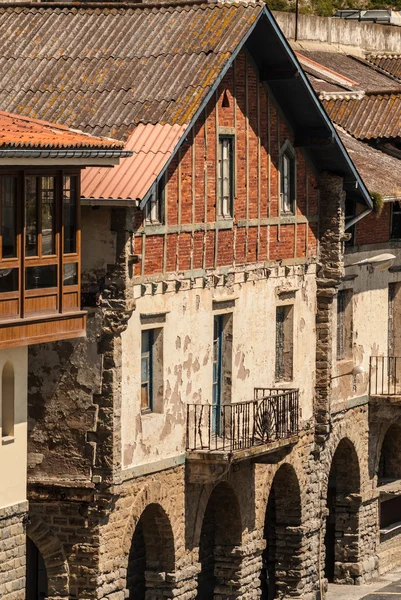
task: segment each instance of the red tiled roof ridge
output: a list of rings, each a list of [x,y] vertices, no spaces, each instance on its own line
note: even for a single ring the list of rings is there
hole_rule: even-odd
[[[51,122],[0,110],[0,148],[63,148],[63,149],[75,147],[90,148],[114,148],[119,149],[124,147],[124,143],[120,141],[107,137],[95,136],[77,129]]]
[[[372,59],[384,58],[389,59],[400,59],[401,57],[401,53],[393,53],[389,52],[389,53],[382,52],[379,52],[375,53],[369,53],[365,56],[367,60]]]
[[[310,58],[297,51],[294,52],[301,63],[304,62],[312,67],[314,66],[319,72],[321,71],[347,82],[352,85],[358,85],[358,82],[357,82],[342,74]]]

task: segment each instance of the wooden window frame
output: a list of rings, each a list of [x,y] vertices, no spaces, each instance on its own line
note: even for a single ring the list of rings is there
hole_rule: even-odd
[[[166,179],[166,174],[164,173],[160,179],[154,184],[152,192],[145,206],[145,217],[144,221],[145,225],[163,225],[165,220],[166,188],[167,190]]]
[[[275,381],[293,381],[294,353],[294,304],[280,304],[276,306],[276,323],[275,346]],[[278,315],[283,312],[282,328],[279,327],[279,322]]]
[[[18,290],[10,292],[0,292],[0,321],[18,319],[39,315],[72,312],[80,309],[80,273],[81,237],[80,208],[80,169],[68,169],[46,168],[30,169],[0,170],[0,176],[10,176],[16,178],[17,232],[17,257],[4,259],[0,256],[0,269],[18,269]],[[41,216],[41,194],[37,204],[37,256],[26,256],[25,189],[25,183],[28,177],[37,177],[36,184],[40,188],[43,177],[54,177],[54,243],[55,253],[50,255],[44,255],[42,245]],[[65,176],[71,176],[76,178],[75,220],[76,226],[76,241],[74,253],[64,254],[63,193]],[[27,268],[55,265],[57,269],[57,276],[56,285],[51,287],[37,288],[28,290],[26,284]],[[64,266],[72,263],[77,263],[77,283],[72,285],[64,285],[63,279],[64,273]],[[5,301],[14,302],[18,301],[18,306],[12,314],[7,314],[5,310],[1,311]],[[0,253],[2,250],[2,231],[0,231]],[[2,215],[0,205],[0,224]],[[52,300],[52,307],[48,307]],[[30,309],[26,308],[29,303]],[[53,300],[48,297],[53,296]]]
[[[235,155],[236,149],[235,138],[235,134],[231,133],[221,132],[218,135],[218,150],[217,173],[216,184],[217,182],[217,219],[223,220],[228,219],[233,219],[234,215],[234,204],[235,182]],[[229,142],[230,147],[230,151],[228,159],[229,178],[230,191],[229,189],[228,204],[227,209],[225,208],[224,203],[223,184],[224,186],[223,167],[223,146],[225,141]]]
[[[352,359],[352,307],[353,289],[344,289],[337,292],[337,307],[336,316],[337,320],[336,325],[336,357],[337,361],[344,361]]]
[[[280,191],[280,216],[296,216],[296,195],[297,191],[296,180],[297,175],[296,170],[296,152],[288,140],[287,139],[280,150],[279,163]],[[286,209],[284,203],[284,191],[283,187],[285,181],[283,173],[284,169],[284,161],[286,157],[289,162],[289,209]]]

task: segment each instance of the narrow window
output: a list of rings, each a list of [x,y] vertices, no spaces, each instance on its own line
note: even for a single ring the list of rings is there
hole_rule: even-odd
[[[391,239],[401,239],[401,202],[395,202],[392,206],[392,212],[391,235]]]
[[[352,291],[350,290],[343,290],[338,292],[337,299],[337,360],[341,360],[348,359],[352,357]]]
[[[1,176],[0,181],[1,207],[1,224],[2,246],[2,259],[13,258],[17,256],[17,225],[16,202],[16,181],[14,177],[6,176]]]
[[[64,248],[64,253],[67,254],[76,253],[77,214],[77,177],[68,175],[63,177],[63,204]]]
[[[233,218],[234,180],[234,136],[222,135],[219,138],[218,174],[217,186],[218,196],[218,217],[223,218]]]
[[[275,375],[276,381],[285,380],[291,380],[293,376],[293,305],[287,306],[280,306],[276,308],[276,354]]]
[[[10,362],[7,362],[3,368],[2,377],[2,390],[1,415],[2,437],[14,436],[15,406],[14,391],[14,371]]]
[[[146,330],[142,332],[141,355],[141,410],[144,412],[153,411],[153,336],[153,330]]]
[[[26,256],[39,256],[38,247],[38,213],[39,195],[38,184],[39,178],[31,176],[25,178],[25,252]]]
[[[154,189],[145,207],[145,219],[146,223],[151,224],[162,224],[164,221],[165,188],[165,176],[162,176],[158,183],[154,187]]]
[[[345,224],[356,216],[356,206],[354,202],[346,198],[345,205]],[[349,235],[349,239],[345,240],[345,246],[348,247],[354,246],[355,242],[355,223],[344,232]]]
[[[42,248],[42,255],[51,255],[55,254],[55,192],[54,177],[41,177],[41,216]]]
[[[285,215],[291,214],[295,214],[295,155],[291,149],[288,147],[281,153],[280,168],[280,212]]]

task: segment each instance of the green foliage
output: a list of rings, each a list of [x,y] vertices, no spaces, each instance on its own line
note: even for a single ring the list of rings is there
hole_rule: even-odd
[[[377,192],[371,192],[371,196],[373,203],[373,209],[377,217],[381,217],[380,216],[384,207],[384,200],[381,194]]]

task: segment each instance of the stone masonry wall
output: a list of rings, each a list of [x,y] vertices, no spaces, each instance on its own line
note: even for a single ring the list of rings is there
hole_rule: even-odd
[[[26,563],[25,520],[27,514],[28,506],[27,501],[19,504],[0,509],[0,597],[9,600],[25,600],[25,567]]]

